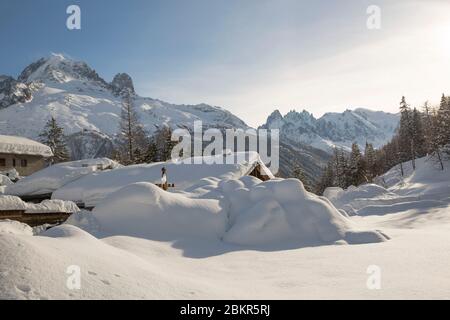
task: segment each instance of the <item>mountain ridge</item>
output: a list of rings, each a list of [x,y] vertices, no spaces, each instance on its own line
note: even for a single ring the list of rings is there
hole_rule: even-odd
[[[400,115],[378,111],[374,111],[364,108],[357,108],[353,110],[348,109],[341,113],[335,112],[325,113],[321,118],[315,118],[312,113],[305,110],[299,112],[292,110],[284,115],[277,109],[269,115],[265,124],[259,127],[263,129],[279,129],[283,139],[295,142],[310,145],[318,149],[329,152],[335,147],[343,148],[346,150],[350,150],[352,142],[356,142],[363,148],[367,142],[372,143],[376,148],[380,147],[389,141],[395,133],[399,121]]]
[[[233,128],[246,129],[250,128],[244,121],[223,108],[206,104],[188,105],[178,105],[147,97],[143,97],[136,93],[132,78],[126,73],[117,73],[109,83],[92,68],[87,63],[73,60],[59,54],[53,54],[49,57],[40,59],[27,66],[16,79],[9,76],[0,76],[0,134],[18,135],[37,140],[40,132],[50,117],[55,117],[68,136],[68,143],[74,160],[96,157],[110,156],[119,127],[120,116],[124,95],[130,95],[142,123],[151,135],[158,127],[166,125],[174,129],[178,127],[192,129],[194,121],[202,121],[205,128],[215,128],[224,129]],[[281,170],[282,175],[290,176],[297,160],[306,170],[306,175],[312,180],[316,179],[329,157],[329,148],[323,148],[323,142],[329,143],[330,149],[334,142],[326,140],[327,136],[323,132],[329,129],[338,133],[343,130],[334,122],[333,118],[358,116],[361,124],[365,118],[374,118],[370,110],[361,109],[356,115],[349,111],[348,115],[336,113],[329,113],[323,116],[329,121],[322,121],[306,111],[300,112],[292,111],[284,116],[276,109],[261,128],[281,129]],[[367,130],[375,130],[378,124],[371,120],[372,127],[365,125]],[[383,120],[383,113],[377,113],[378,117]],[[341,133],[341,138],[350,136]]]

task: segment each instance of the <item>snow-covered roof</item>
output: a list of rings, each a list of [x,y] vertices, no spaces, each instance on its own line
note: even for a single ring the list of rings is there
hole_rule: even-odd
[[[210,178],[217,179],[235,179],[249,174],[256,164],[260,164],[262,173],[263,172],[272,178],[273,176],[265,166],[256,152],[245,152],[240,153],[233,153],[237,158],[233,164],[221,164],[216,162],[219,160],[224,160],[222,155],[208,157],[188,158],[181,162],[163,162],[130,166],[108,171],[98,172],[84,176],[76,180],[66,184],[53,192],[53,199],[71,200],[77,202],[83,202],[89,206],[94,206],[102,200],[109,194],[118,190],[130,184],[138,182],[143,182],[160,183],[161,179],[161,170],[164,166],[167,170],[168,182],[174,183],[176,187],[174,191],[185,191],[202,183],[202,179]]]
[[[53,156],[51,149],[47,146],[38,142],[23,137],[13,136],[0,135],[0,153],[9,154],[29,155],[33,155],[45,157],[49,157]]]

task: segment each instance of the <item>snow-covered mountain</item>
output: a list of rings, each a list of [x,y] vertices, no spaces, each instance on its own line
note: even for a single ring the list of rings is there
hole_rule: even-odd
[[[270,115],[262,128],[273,129],[279,129],[281,137],[286,141],[304,144],[329,152],[335,146],[342,147],[349,150],[353,142],[357,142],[361,147],[365,146],[366,142],[373,143],[375,147],[379,147],[390,141],[398,125],[399,119],[399,115],[359,108],[353,111],[347,110],[342,113],[328,113],[317,119],[310,113],[306,111],[301,112],[291,111],[284,116],[277,110]]]
[[[204,104],[194,105],[177,105],[154,99],[139,96],[135,91],[132,78],[127,73],[118,73],[111,82],[105,80],[85,62],[79,62],[59,54],[53,54],[49,57],[40,59],[26,67],[17,79],[7,76],[0,76],[0,134],[24,136],[36,140],[48,120],[52,115],[65,130],[73,160],[110,156],[113,146],[114,137],[118,133],[120,116],[124,94],[131,94],[135,106],[141,121],[150,134],[160,126],[167,125],[174,129],[178,127],[191,128],[196,120],[202,121],[205,128],[211,127],[224,129],[229,128],[248,128],[246,123],[225,109]],[[361,109],[340,114],[329,113],[318,120],[306,111],[299,113],[292,111],[283,117],[278,110],[274,112],[263,127],[281,129],[280,174],[288,177],[296,163],[304,168],[306,176],[313,182],[320,174],[323,166],[329,158],[330,146],[338,145],[349,146],[354,140],[364,145],[366,141],[374,142],[377,147],[390,139],[397,125],[398,116]]]
[[[23,103],[29,101],[31,98],[31,91],[28,86],[20,82],[9,76],[4,76],[0,75],[0,109],[4,108],[10,105],[21,102]]]
[[[195,120],[201,120],[205,127],[230,128],[248,128],[245,122],[224,109],[204,104],[194,105],[176,105],[153,99],[139,96],[135,93],[132,79],[128,74],[118,73],[110,84],[102,78],[86,63],[75,61],[59,54],[54,54],[47,58],[43,58],[26,67],[17,79],[5,76],[0,77],[0,134],[18,135],[36,139],[49,118],[53,115],[69,136],[69,143],[75,159],[107,155],[108,147],[118,130],[122,103],[122,95],[126,92],[131,92],[136,109],[145,128],[152,134],[158,126],[167,125],[173,128],[182,127],[191,128]]]

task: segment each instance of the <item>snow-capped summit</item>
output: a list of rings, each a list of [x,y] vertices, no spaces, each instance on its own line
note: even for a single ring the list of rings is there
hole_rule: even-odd
[[[380,147],[391,139],[398,125],[399,119],[399,115],[359,108],[353,111],[349,109],[342,113],[328,113],[317,120],[311,113],[304,110],[300,113],[293,110],[288,113],[284,116],[277,110],[270,115],[262,128],[279,129],[282,137],[286,140],[296,143],[303,143],[328,152],[335,146],[342,147],[349,149],[352,143],[356,142],[363,147],[366,142],[373,143],[375,147]]]
[[[125,73],[117,74],[110,84],[100,77],[94,69],[84,62],[74,60],[61,54],[53,54],[49,57],[42,58],[26,67],[17,79],[6,76],[0,77],[0,134],[17,135],[36,139],[48,120],[53,116],[69,136],[68,142],[74,159],[108,156],[112,146],[112,142],[119,129],[119,122],[124,92],[132,93],[133,103],[143,125],[149,133],[153,133],[158,127],[166,125],[174,129],[179,127],[192,128],[195,121],[202,121],[204,126],[223,129],[228,128],[248,128],[245,122],[224,109],[205,104],[193,105],[177,105],[150,98],[141,97],[135,92],[132,77]]]
[[[282,125],[283,120],[283,116],[282,115],[278,109],[274,110],[271,115],[270,114],[267,120],[266,126],[263,127],[266,129],[273,129],[271,128],[277,129],[281,127]]]
[[[47,58],[42,58],[26,67],[17,80],[24,83],[37,82],[44,82],[67,83],[73,80],[88,81],[93,82],[101,86],[107,86],[106,81],[99,76],[96,71],[91,68],[84,62],[73,60],[61,54],[53,54]]]

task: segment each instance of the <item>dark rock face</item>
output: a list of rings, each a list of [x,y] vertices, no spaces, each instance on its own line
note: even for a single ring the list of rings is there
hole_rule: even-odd
[[[122,96],[127,94],[134,95],[135,93],[133,82],[132,78],[127,74],[125,73],[118,73],[114,78],[110,85],[112,92],[117,96]]]
[[[33,63],[32,63],[24,69],[18,78],[18,81],[25,83],[26,83],[31,75],[32,74],[36,71],[44,64],[48,61],[46,60],[48,59],[42,58],[37,61]]]
[[[25,84],[17,81],[13,78],[8,76],[0,76],[0,109],[5,108],[16,103],[24,103],[28,101],[32,98],[32,93],[28,86]]]
[[[72,160],[77,160],[93,158],[111,157],[113,152],[114,146],[111,138],[106,135],[99,132],[85,130],[78,133],[73,134],[67,137],[67,145],[70,151]]]

